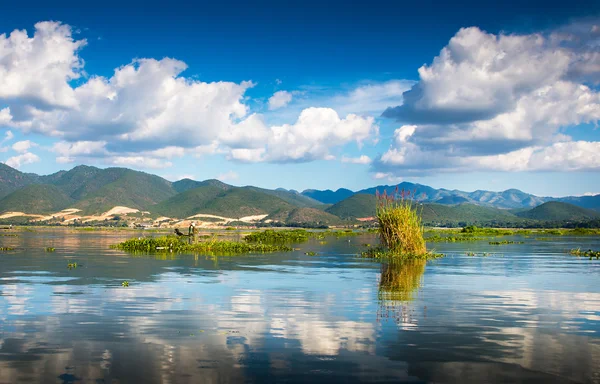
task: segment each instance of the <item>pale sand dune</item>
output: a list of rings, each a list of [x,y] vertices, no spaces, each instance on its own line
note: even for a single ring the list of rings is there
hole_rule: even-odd
[[[260,221],[268,216],[267,214],[262,214],[264,215],[256,215],[243,217],[237,220],[240,220],[238,221],[249,222]]]
[[[131,213],[135,213],[139,212],[139,210],[123,206],[116,206],[104,213],[100,216],[111,216],[125,214]]]
[[[233,221],[237,219],[219,216],[208,214],[196,214],[185,219],[191,220],[191,219],[204,217],[211,218],[219,219],[226,222]]]
[[[202,217],[213,218],[222,220],[224,222],[238,221],[249,222],[258,221],[263,219],[268,216],[267,214],[259,215],[247,216],[240,218],[231,218],[219,216],[208,214],[197,214],[187,218],[187,220],[198,219],[200,222]]]
[[[6,212],[5,214],[1,215],[0,214],[0,219],[4,219],[14,217],[24,216],[33,217],[43,217],[42,215],[28,214],[21,212]]]

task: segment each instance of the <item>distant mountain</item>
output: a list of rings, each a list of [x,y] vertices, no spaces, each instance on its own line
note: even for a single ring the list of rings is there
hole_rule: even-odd
[[[435,201],[435,203],[439,204],[448,205],[453,205],[465,203],[467,203],[470,201],[466,198],[461,196],[445,196],[440,199]]]
[[[568,197],[560,198],[557,200],[564,202],[572,204],[581,207],[598,211],[600,211],[600,194],[593,196],[584,196],[572,197],[574,196]]]
[[[505,222],[517,223],[524,220],[516,216],[506,209],[501,209],[466,203],[452,206],[439,204],[424,204],[417,209],[421,212],[423,223],[430,225],[443,225],[447,224],[462,225],[468,225],[478,223]]]
[[[347,189],[341,188],[335,191],[329,190],[317,190],[311,189],[303,191],[301,195],[307,196],[322,203],[327,204],[334,204],[351,196],[355,193]]]
[[[381,193],[394,194],[398,191],[404,191],[410,193],[411,197],[423,203],[434,203],[451,205],[464,203],[468,203],[499,208],[512,208],[533,207],[548,201],[557,200],[556,198],[540,197],[525,193],[515,189],[511,189],[500,192],[477,190],[473,192],[466,192],[457,190],[437,189],[424,185],[407,182],[403,182],[397,185],[382,185],[357,191],[356,194],[366,194],[375,195],[377,192]],[[329,190],[322,191],[314,190],[307,190],[302,193],[305,194],[310,193],[310,196],[324,203],[327,202],[336,203],[353,194],[351,190],[343,190],[343,195]],[[597,203],[600,208],[600,201]]]
[[[424,223],[432,225],[452,224],[457,225],[460,223],[471,224],[481,222],[503,221],[508,222],[520,222],[524,220],[516,216],[507,210],[480,206],[472,204],[461,204],[450,206],[448,205],[424,203],[426,204],[418,204],[417,209],[421,215]],[[326,211],[339,217],[345,219],[350,219],[375,216],[376,198],[374,195],[366,194],[356,194],[330,207]]]
[[[73,204],[74,200],[57,187],[52,185],[38,184],[33,184],[24,187],[6,196],[0,200],[0,212],[12,211],[39,214],[50,213],[54,213],[66,208]]]
[[[583,208],[570,204],[562,202],[557,202],[553,201],[542,204],[530,210],[517,213],[516,215],[523,218],[538,220],[553,221],[581,221],[600,218],[600,212],[595,211]]]
[[[85,216],[104,212],[118,205],[143,210],[171,217],[183,218],[202,213],[236,218],[257,215],[267,215],[271,219],[288,223],[301,222],[326,223],[331,224],[350,219],[375,216],[375,191],[393,194],[398,190],[410,191],[417,201],[425,223],[435,225],[461,225],[467,223],[479,223],[514,224],[544,221],[579,221],[600,218],[600,196],[569,196],[560,198],[540,197],[514,189],[498,192],[479,190],[471,192],[434,188],[416,183],[404,182],[396,186],[383,185],[354,192],[347,189],[329,190],[306,190],[301,193],[281,188],[273,190],[251,186],[235,187],[214,179],[202,181],[184,179],[172,183],[158,176],[125,168],[99,168],[81,165],[70,170],[42,176],[34,174],[23,173],[0,162],[0,211],[20,211],[32,214],[51,213],[67,208],[80,208]]]

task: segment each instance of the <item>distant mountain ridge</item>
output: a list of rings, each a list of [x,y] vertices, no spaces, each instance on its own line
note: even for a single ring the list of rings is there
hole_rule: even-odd
[[[340,189],[336,191],[326,190],[306,190],[301,193],[324,203],[335,204],[355,194],[367,194],[374,195],[377,191],[392,194],[398,189],[411,192],[418,201],[429,203],[436,203],[448,205],[467,203],[491,207],[507,209],[520,208],[531,208],[550,201],[558,201],[568,203],[589,209],[600,210],[600,195],[590,196],[570,196],[557,198],[553,197],[541,197],[526,193],[516,189],[510,189],[499,192],[480,190],[469,192],[457,190],[437,189],[424,185],[407,182],[403,182],[397,185],[381,185],[374,187],[360,190],[355,192],[345,189]]]

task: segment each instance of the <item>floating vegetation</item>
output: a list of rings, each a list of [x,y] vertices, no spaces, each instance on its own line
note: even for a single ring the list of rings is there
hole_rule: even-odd
[[[471,251],[466,252],[466,255],[473,257],[478,256],[485,257],[492,256],[493,254],[489,252],[483,252],[479,254]]]
[[[46,247],[45,250],[47,252],[55,252],[55,248],[53,247]]]
[[[354,231],[350,229],[346,230],[330,231],[328,231],[330,230],[322,232],[325,236],[346,237],[344,236],[356,236],[360,233]]]
[[[69,270],[74,269],[76,269],[78,265],[77,262],[71,263],[70,261],[67,266],[67,267]]]
[[[16,234],[0,234],[0,236],[5,237],[17,237],[20,235]]]
[[[511,230],[491,228],[481,228],[474,226],[467,226],[462,229],[460,233],[482,236],[504,236],[511,235],[515,234],[516,230]]]
[[[323,245],[327,244],[327,241],[319,241],[320,246],[321,245]]]
[[[244,241],[259,243],[257,242],[268,243],[275,243],[298,242],[302,242],[307,241],[311,234],[310,232],[300,229],[295,230],[266,230],[261,232],[257,232],[251,233],[244,237]]]
[[[491,245],[500,245],[517,244],[524,244],[524,242],[522,241],[509,241],[506,240],[502,241],[493,241],[488,243]]]
[[[367,243],[363,243],[362,246],[367,247],[371,247],[371,244]]]
[[[15,249],[12,247],[0,247],[0,251],[12,251]]]
[[[379,233],[381,244],[391,251],[389,256],[402,258],[409,255],[426,255],[427,253],[425,242],[423,235],[424,229],[422,224],[421,217],[414,207],[411,198],[411,193],[403,190],[399,193],[397,187],[395,193],[389,196],[385,190],[383,194],[377,193],[377,199],[376,214],[379,226]]]
[[[317,253],[313,251],[308,251],[310,252],[305,252],[305,255],[311,256],[315,256]]]
[[[570,235],[600,235],[600,229],[596,228],[576,228],[571,230],[567,230],[565,234]]]
[[[195,253],[236,254],[255,252],[260,253],[280,251],[291,251],[292,249],[284,245],[227,241],[214,240],[210,241],[203,241],[190,244],[180,240],[174,236],[164,236],[155,238],[150,237],[144,238],[134,238],[118,244],[111,246],[111,248],[132,252],[158,252]]]
[[[484,240],[484,239],[479,237],[463,236],[443,236],[435,235],[425,239],[427,243],[428,242],[453,242],[451,243],[458,242],[472,242]]]
[[[226,227],[225,230],[229,231],[233,231],[237,229],[234,227]]]
[[[125,280],[126,281],[124,281],[120,284],[124,287],[129,287],[129,282]]]
[[[375,259],[385,261],[396,259],[409,260],[425,260],[436,259],[440,258],[445,257],[445,255],[431,251],[423,254],[411,254],[407,253],[399,254],[393,252],[382,246],[372,247],[360,253],[360,257]]]
[[[582,251],[579,247],[578,249],[572,249],[569,253],[573,255],[583,257],[587,257],[591,260],[595,257],[598,261],[600,258],[600,251],[595,251],[590,249],[586,251]]]

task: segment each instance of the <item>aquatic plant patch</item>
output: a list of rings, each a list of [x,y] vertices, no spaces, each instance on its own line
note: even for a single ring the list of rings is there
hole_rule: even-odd
[[[582,250],[578,248],[579,249],[572,249],[569,253],[573,255],[583,257],[587,257],[591,260],[595,258],[595,259],[600,260],[600,251],[595,251],[590,249],[586,251],[582,251]]]
[[[192,253],[240,254],[245,253],[261,253],[281,251],[290,251],[293,249],[285,245],[275,244],[251,243],[231,241],[221,241],[217,240],[209,241],[203,241],[195,243],[187,243],[174,236],[163,236],[161,237],[134,238],[118,244],[111,246],[111,248],[132,252],[161,252]]]

